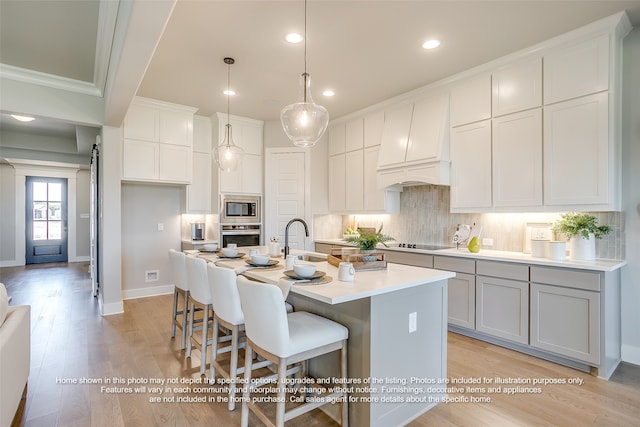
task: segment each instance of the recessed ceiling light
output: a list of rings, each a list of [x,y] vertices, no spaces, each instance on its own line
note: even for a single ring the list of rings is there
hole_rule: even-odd
[[[326,97],[331,97],[335,95],[335,92],[332,90],[326,90],[321,94]]]
[[[294,44],[300,43],[303,41],[303,37],[301,34],[295,33],[288,33],[285,38],[287,42]]]
[[[235,91],[234,91],[230,89],[223,91],[224,95],[232,96],[236,95]]]
[[[23,122],[30,122],[36,119],[34,117],[19,115],[13,114],[10,116],[17,120]]]
[[[422,46],[425,49],[433,49],[438,47],[439,45],[440,47],[440,41],[435,39],[431,39],[423,43]]]

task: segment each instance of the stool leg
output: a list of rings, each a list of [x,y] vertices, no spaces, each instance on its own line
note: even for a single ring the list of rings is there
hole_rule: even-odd
[[[179,293],[177,289],[174,290],[173,309],[172,317],[171,330],[171,336],[175,338],[176,326],[177,315],[178,301],[178,293]]]
[[[341,356],[340,374],[343,379],[347,379],[347,342],[343,340],[342,348],[340,352]],[[348,427],[348,396],[346,392],[342,403],[341,426],[344,427]]]
[[[187,348],[187,357],[191,358],[192,352],[192,338],[194,330],[195,316],[195,303],[192,303],[191,306],[190,318],[189,333],[189,338]]]
[[[284,427],[285,405],[285,401],[286,395],[285,390],[286,386],[285,382],[286,378],[286,373],[287,367],[285,359],[280,358],[278,364],[277,370],[278,380],[278,392],[277,394],[278,400],[276,408],[276,427]]]
[[[248,403],[250,396],[251,381],[252,371],[252,366],[253,352],[251,347],[247,341],[245,349],[245,367],[244,374],[243,395],[241,411],[241,427],[248,427],[249,412],[249,408]]]
[[[185,350],[186,344],[187,333],[187,329],[189,314],[188,306],[189,298],[189,292],[190,291],[186,290],[183,296],[184,299],[182,321],[182,337],[181,349]]]
[[[231,350],[231,355],[229,375],[231,380],[230,383],[230,389],[228,409],[229,411],[233,411],[235,408],[235,392],[236,382],[234,381],[237,377],[238,349],[239,333],[239,329],[238,325],[233,325],[232,331]]]
[[[207,352],[207,347],[209,319],[209,305],[206,305],[204,309],[202,336],[201,355],[202,355],[201,362],[200,373],[201,375],[205,374],[206,370]]]
[[[214,362],[217,361],[218,349],[219,327],[219,323],[218,318],[214,315],[213,326],[212,352],[211,357],[212,361],[210,365],[210,380],[215,380],[216,373],[215,364]]]

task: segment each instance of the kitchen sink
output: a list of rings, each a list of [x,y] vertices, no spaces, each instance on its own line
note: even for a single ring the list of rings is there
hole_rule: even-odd
[[[303,261],[310,262],[322,262],[327,261],[326,257],[308,254],[300,254],[296,256],[298,257],[298,259]]]

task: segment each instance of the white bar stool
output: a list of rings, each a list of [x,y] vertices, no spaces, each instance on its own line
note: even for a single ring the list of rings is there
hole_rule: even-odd
[[[210,372],[210,379],[215,379],[216,373],[227,379],[235,379],[244,372],[244,367],[238,367],[239,348],[245,347],[245,342],[240,340],[244,337],[244,319],[236,279],[236,273],[230,269],[216,266],[212,263],[208,263],[207,268],[210,289],[213,303],[214,317],[213,325],[212,358]],[[228,351],[228,346],[223,348],[218,345],[218,336],[220,325],[231,331],[231,340],[229,370],[225,370],[218,360],[218,355]],[[228,408],[231,412],[235,407],[236,383],[230,380],[229,385],[229,397]],[[273,364],[269,361],[265,360],[253,363],[252,368],[257,369]]]
[[[171,331],[171,336],[175,338],[176,327],[181,328],[181,348],[183,351],[186,347],[187,328],[189,316],[189,311],[188,307],[189,299],[189,290],[187,278],[185,259],[185,254],[170,248],[169,255],[174,284],[174,294],[172,320]],[[183,299],[183,307],[178,311],[179,296],[181,295]]]
[[[207,359],[207,347],[213,343],[208,337],[209,331],[209,322],[213,320],[213,312],[212,299],[209,287],[207,273],[206,260],[188,255],[185,258],[187,277],[191,301],[189,331],[189,339],[187,347],[187,357],[191,357],[192,349],[194,345],[201,350],[201,360],[200,373],[205,375]],[[203,314],[201,327],[197,328],[195,326],[196,321],[195,316],[196,307],[201,308]],[[200,329],[202,330],[202,338],[200,343],[194,338],[193,332]]]
[[[245,386],[242,405],[241,426],[248,427],[249,410],[255,413],[258,418],[267,425],[274,425],[255,403],[250,401],[253,352],[274,363],[277,367],[278,388],[275,426],[283,427],[285,422],[297,416],[323,405],[328,401],[339,399],[342,405],[341,418],[341,426],[348,426],[348,397],[346,392],[340,391],[325,395],[325,402],[317,401],[302,404],[285,412],[285,383],[288,365],[296,364],[327,353],[340,350],[340,378],[347,379],[347,349],[348,329],[340,324],[325,318],[306,312],[294,312],[287,315],[281,289],[275,285],[253,282],[243,277],[238,277],[237,283],[244,315],[247,340],[245,352]]]

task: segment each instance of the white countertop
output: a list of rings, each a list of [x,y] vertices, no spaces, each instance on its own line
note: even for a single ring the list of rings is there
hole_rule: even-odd
[[[325,261],[315,263],[319,271],[323,271],[333,278],[333,282],[317,285],[311,285],[307,283],[292,284],[290,291],[328,304],[337,304],[382,294],[449,279],[455,277],[455,273],[446,271],[389,263],[386,269],[367,271],[356,271],[354,282],[342,282],[337,280],[338,274],[338,268]],[[279,258],[281,268],[273,269],[254,268],[243,272],[245,276],[268,283],[275,284],[284,277],[284,260]],[[229,261],[219,259],[214,255],[204,255],[203,258],[214,261],[219,265],[234,268],[247,266],[245,259]],[[295,251],[291,253],[310,253],[305,251]],[[326,256],[326,254],[312,253],[315,255]]]
[[[476,259],[481,260],[489,260],[509,262],[524,263],[531,265],[535,265],[559,267],[588,270],[597,271],[615,271],[628,263],[624,260],[616,260],[598,259],[594,261],[581,261],[568,258],[562,261],[545,258],[538,258],[521,252],[505,251],[482,249],[477,253],[472,253],[465,248],[455,249],[456,248],[434,250],[412,249],[396,247],[385,247],[379,244],[379,249],[415,253],[421,253],[433,255],[442,255]],[[320,239],[315,242],[322,243],[344,245],[350,245],[342,239]]]

